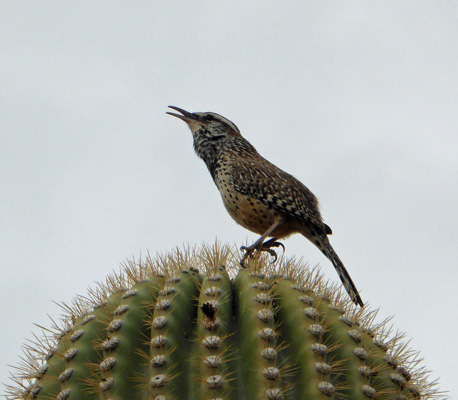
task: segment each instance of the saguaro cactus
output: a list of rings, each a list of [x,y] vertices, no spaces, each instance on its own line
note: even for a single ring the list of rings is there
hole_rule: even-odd
[[[295,260],[281,260],[274,265],[266,258],[251,259],[248,268],[240,269],[238,262],[240,255],[229,247],[215,246],[195,251],[175,251],[170,254],[126,265],[120,276],[112,276],[86,296],[77,298],[72,306],[65,306],[66,314],[59,328],[25,350],[24,362],[18,368],[15,385],[9,387],[8,399],[152,399],[156,400],[285,399],[402,399],[437,398],[438,393],[434,383],[429,383],[424,368],[418,367],[418,357],[404,346],[399,335],[392,335],[386,323],[374,324],[375,313],[357,308],[334,286],[329,286],[315,269],[311,271]]]

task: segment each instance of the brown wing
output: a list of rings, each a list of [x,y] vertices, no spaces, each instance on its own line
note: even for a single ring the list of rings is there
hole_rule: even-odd
[[[254,198],[274,209],[281,211],[288,215],[304,220],[304,222],[310,223],[319,228],[324,232],[327,231],[319,211],[318,201],[311,191],[297,179],[264,159],[254,160],[239,159],[233,167],[232,172],[232,181],[235,189],[239,192]]]

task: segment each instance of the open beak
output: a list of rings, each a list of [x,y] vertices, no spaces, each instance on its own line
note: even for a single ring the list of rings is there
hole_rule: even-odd
[[[175,113],[169,112],[165,112],[170,115],[181,119],[184,121],[189,124],[190,123],[194,121],[198,120],[198,117],[191,113],[185,110],[178,107],[173,106],[169,106],[169,108],[170,108],[177,111],[181,113],[182,115]]]

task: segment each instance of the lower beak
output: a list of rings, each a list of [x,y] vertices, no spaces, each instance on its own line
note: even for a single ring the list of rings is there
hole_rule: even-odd
[[[195,115],[185,110],[178,107],[173,106],[169,106],[169,108],[170,108],[177,111],[181,113],[182,115],[175,113],[169,112],[165,112],[170,115],[181,119],[187,123],[189,123],[198,119]]]

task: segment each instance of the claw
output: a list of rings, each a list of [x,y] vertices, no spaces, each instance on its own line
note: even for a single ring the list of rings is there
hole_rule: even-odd
[[[278,257],[276,252],[274,250],[270,249],[265,249],[265,251],[267,251],[273,259],[271,262],[271,264],[274,264],[276,262]]]
[[[277,253],[270,247],[282,247],[283,251],[285,251],[284,245],[280,242],[273,240],[275,239],[271,239],[257,246],[252,245],[248,247],[244,246],[241,247],[240,250],[245,252],[239,264],[244,268],[244,263],[247,258],[252,256],[255,251],[263,251],[268,252],[273,259],[271,263],[275,263],[278,258]]]
[[[285,245],[284,247],[283,243],[276,241],[273,242],[273,243],[268,246],[271,247],[282,247],[283,253],[285,250]]]
[[[244,246],[242,246],[241,245],[240,250],[245,252],[245,253],[240,261],[240,264],[242,268],[245,268],[244,261],[253,254],[254,250],[253,248]]]

